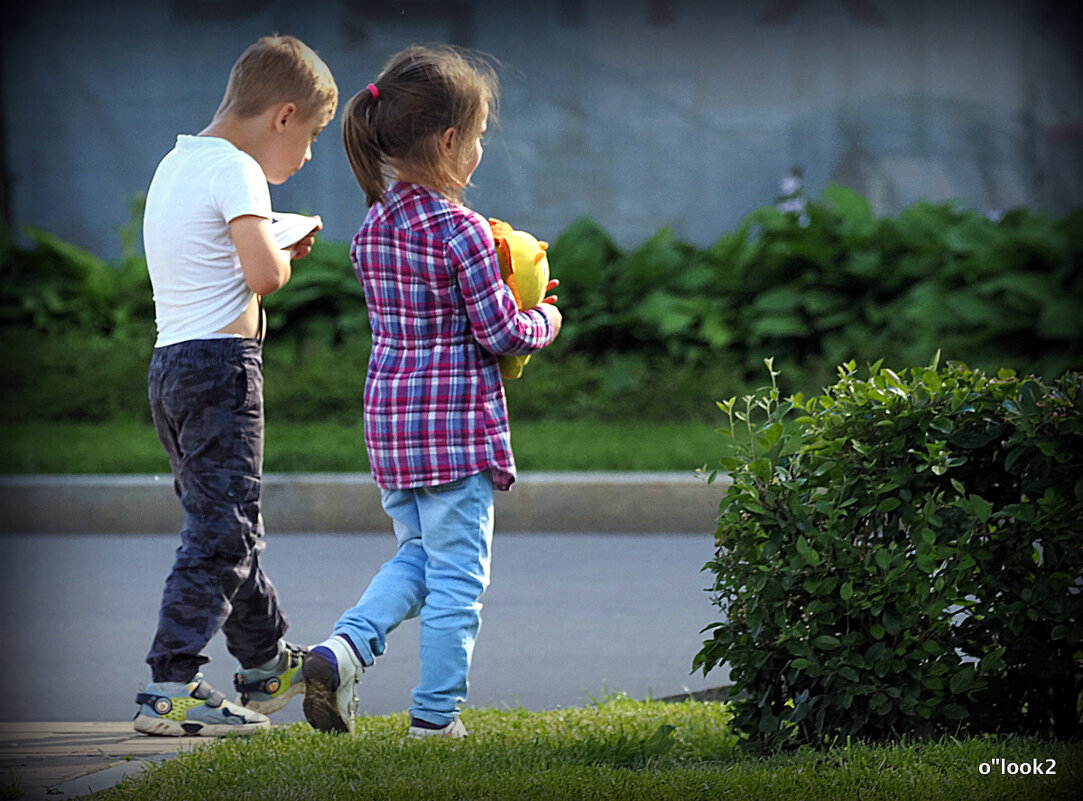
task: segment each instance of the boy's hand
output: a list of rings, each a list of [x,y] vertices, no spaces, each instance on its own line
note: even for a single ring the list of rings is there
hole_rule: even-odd
[[[294,244],[290,249],[291,259],[300,259],[308,255],[312,248],[315,240],[315,235],[317,231],[321,230],[323,226],[322,219],[317,216],[318,224],[309,234]]]

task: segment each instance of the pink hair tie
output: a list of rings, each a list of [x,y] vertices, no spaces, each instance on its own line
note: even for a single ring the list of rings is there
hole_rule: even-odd
[[[373,99],[377,99],[380,93],[378,89],[375,84],[369,83],[366,88],[370,93]]]

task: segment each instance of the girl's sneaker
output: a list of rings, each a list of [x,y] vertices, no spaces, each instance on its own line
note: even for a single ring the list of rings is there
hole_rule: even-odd
[[[354,727],[353,717],[359,703],[355,689],[365,668],[350,645],[341,637],[333,636],[322,643],[311,648],[304,658],[302,670],[305,689],[303,708],[306,719],[314,728],[320,731],[353,733]]]
[[[457,738],[469,737],[469,733],[459,718],[455,718],[452,722],[441,727],[416,718],[412,718],[408,736],[415,738],[421,738],[437,736]]]
[[[136,698],[139,709],[132,724],[136,731],[152,735],[171,736],[215,736],[248,734],[270,728],[270,722],[267,717],[232,703],[202,680],[202,674],[197,674],[189,683],[173,682],[150,683]]]
[[[308,650],[283,642],[284,649],[270,665],[238,671],[234,677],[234,686],[239,695],[235,703],[262,714],[268,715],[278,711],[288,704],[290,699],[304,691],[304,681],[301,669],[304,655]]]

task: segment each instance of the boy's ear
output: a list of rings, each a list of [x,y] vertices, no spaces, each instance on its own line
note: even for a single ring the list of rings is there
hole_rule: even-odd
[[[287,102],[274,107],[274,112],[272,120],[272,124],[276,130],[283,130],[286,126],[287,122],[298,113],[297,105],[292,102]]]

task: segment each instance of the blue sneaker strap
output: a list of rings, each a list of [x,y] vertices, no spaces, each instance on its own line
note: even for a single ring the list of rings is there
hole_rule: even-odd
[[[240,693],[245,694],[250,694],[254,692],[263,692],[271,695],[281,687],[281,679],[278,675],[250,682],[239,682],[235,676],[234,685],[235,689]]]
[[[135,702],[141,706],[145,705],[151,708],[156,714],[164,716],[173,710],[173,700],[169,697],[158,694],[151,694],[143,692],[137,694]]]

